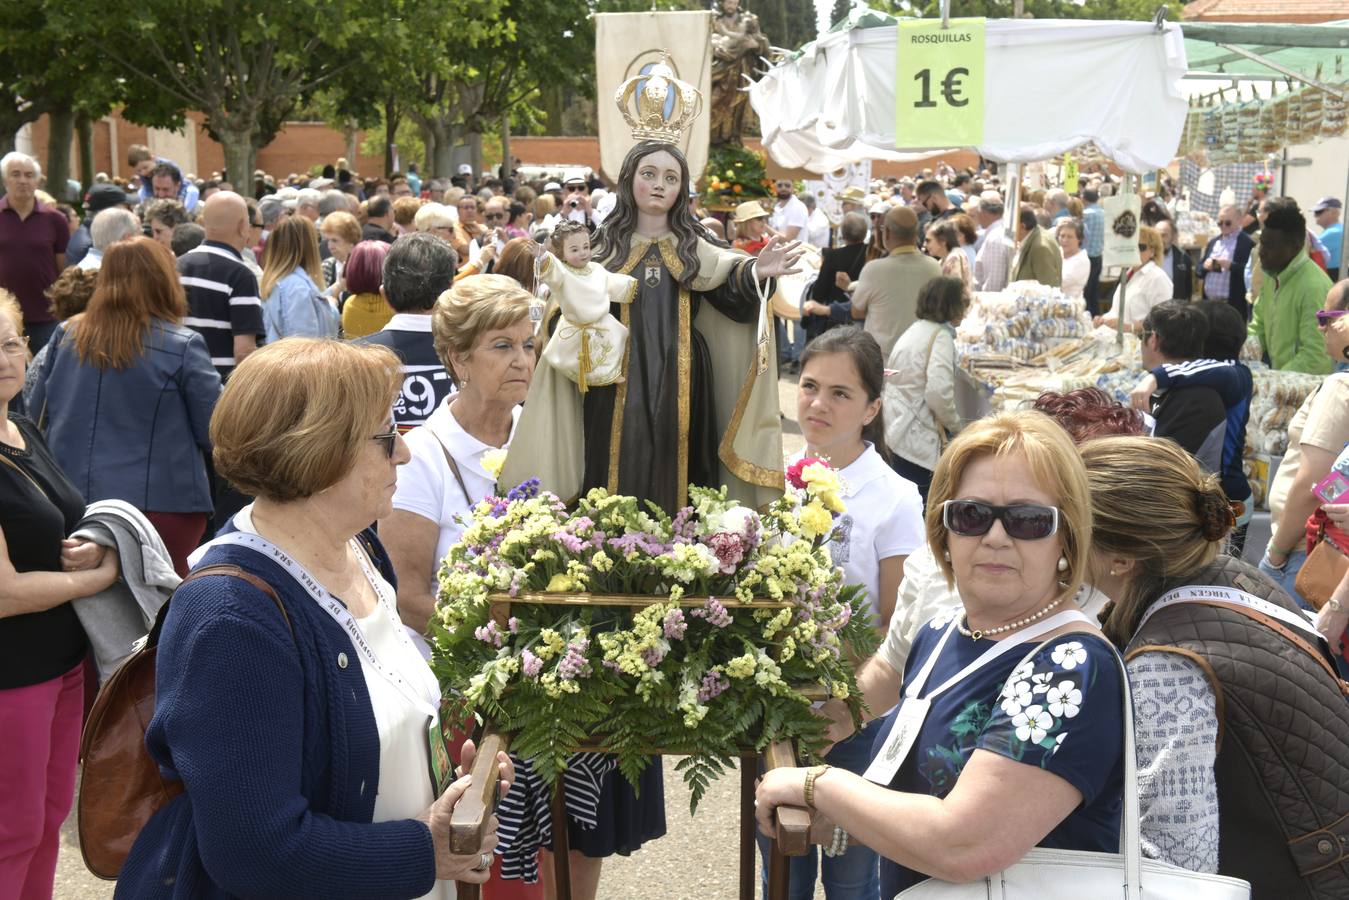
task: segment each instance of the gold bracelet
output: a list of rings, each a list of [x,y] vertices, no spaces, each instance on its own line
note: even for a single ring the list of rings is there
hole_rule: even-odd
[[[809,768],[806,773],[803,794],[805,806],[812,811],[816,809],[814,801],[814,790],[816,779],[827,771],[832,768],[829,764],[825,764]]]

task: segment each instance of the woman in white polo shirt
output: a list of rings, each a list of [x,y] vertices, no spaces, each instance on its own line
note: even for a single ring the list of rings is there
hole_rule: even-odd
[[[894,608],[906,557],[925,544],[922,501],[917,488],[894,471],[887,462],[881,398],[884,379],[881,349],[873,337],[855,325],[831,330],[813,339],[802,352],[796,415],[807,445],[802,455],[824,459],[840,472],[845,508],[830,546],[832,558],[843,570],[846,583],[864,586],[879,631],[884,635]],[[873,850],[856,844],[841,855],[823,858],[820,870],[827,899],[874,900],[879,896],[878,856]],[[830,764],[861,773],[869,762],[879,718],[836,746],[824,757]],[[813,854],[791,859],[791,897],[814,897],[817,857]]]

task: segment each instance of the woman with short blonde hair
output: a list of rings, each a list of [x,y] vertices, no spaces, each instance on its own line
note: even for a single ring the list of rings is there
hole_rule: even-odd
[[[470,784],[435,764],[449,749],[439,720],[440,688],[398,619],[388,558],[369,524],[388,512],[398,469],[408,457],[389,412],[402,382],[400,361],[387,347],[298,338],[264,346],[235,368],[211,425],[217,472],[256,500],[233,517],[197,558],[198,567],[236,566],[243,575],[213,575],[191,581],[176,592],[160,636],[156,705],[145,745],[169,778],[182,780],[184,789],[150,818],[132,848],[119,878],[119,890],[138,897],[165,894],[186,897],[236,895],[307,896],[360,895],[441,900],[454,895],[450,880],[482,883],[490,874],[496,837],[494,816],[482,843],[467,855],[451,852],[449,820],[454,806]],[[514,780],[505,755],[498,759],[503,778]],[[463,755],[470,763],[475,749],[466,742]]]
[[[325,295],[339,301],[347,289],[344,276],[345,266],[349,256],[362,237],[361,225],[353,214],[343,211],[334,211],[325,216],[320,227],[320,235],[327,244],[330,254],[321,264]]]
[[[757,793],[757,818],[767,833],[778,805],[808,806],[835,826],[833,844],[858,841],[881,853],[881,896],[891,897],[931,876],[951,882],[974,882],[1014,864],[1034,847],[1114,853],[1118,851],[1123,785],[1123,679],[1113,647],[1071,601],[1086,573],[1092,523],[1092,500],[1083,463],[1068,433],[1045,414],[1027,411],[993,416],[967,426],[942,456],[933,477],[926,516],[926,536],[943,574],[957,588],[963,607],[920,628],[905,666],[905,700],[888,716],[867,778],[831,767],[773,769],[762,778]],[[896,740],[907,732],[916,736],[912,743]]]
[[[268,238],[265,255],[265,264],[260,286],[267,343],[271,343],[288,336],[337,337],[339,323],[337,311],[323,295],[318,286],[323,279],[318,243],[318,234],[311,222],[303,216],[291,216],[282,220]]]

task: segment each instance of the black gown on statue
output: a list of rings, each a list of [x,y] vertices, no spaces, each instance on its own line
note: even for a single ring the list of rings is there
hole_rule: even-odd
[[[688,486],[719,485],[718,442],[712,387],[716,369],[704,338],[692,324],[701,302],[706,301],[732,320],[744,323],[756,321],[759,301],[749,260],[734,266],[725,284],[708,291],[682,290],[666,261],[678,264],[671,239],[664,244],[652,243],[629,270],[624,259],[608,268],[634,276],[639,284],[632,304],[614,304],[610,311],[630,329],[625,383],[589,388],[583,399],[585,458],[583,491],[599,487],[653,501],[671,514],[686,503]],[[593,827],[583,828],[572,815],[567,818],[570,848],[590,857],[627,855],[666,833],[662,760],[654,756],[640,778],[640,796],[616,769],[603,778]],[[684,346],[689,385],[681,391],[681,350]],[[681,472],[680,446],[686,447],[686,475]],[[681,417],[681,393],[687,399],[687,413]],[[623,416],[615,423],[615,410],[621,408]]]
[[[725,283],[708,291],[682,290],[666,263],[660,243],[650,245],[628,273],[639,281],[634,302],[614,305],[612,311],[630,330],[625,384],[591,388],[584,396],[585,465],[582,491],[604,486],[617,493],[652,500],[671,515],[687,502],[687,485],[716,486],[720,484],[717,450],[721,436],[716,426],[712,389],[714,377],[733,377],[717,371],[704,338],[692,324],[704,300],[734,322],[753,323],[760,312],[751,259],[735,265]],[[687,413],[681,418],[681,353],[687,345]],[[623,399],[620,420],[614,418],[620,395]],[[686,450],[686,466],[680,466],[680,447]],[[673,240],[665,243],[667,252],[673,248]],[[733,373],[738,381],[745,373]]]

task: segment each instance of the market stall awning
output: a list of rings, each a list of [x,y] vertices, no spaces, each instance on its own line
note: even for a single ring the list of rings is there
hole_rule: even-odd
[[[1185,50],[1191,73],[1268,76],[1279,74],[1277,69],[1251,58],[1252,54],[1307,77],[1315,77],[1319,69],[1323,81],[1343,81],[1335,76],[1336,67],[1343,68],[1342,60],[1349,55],[1349,20],[1317,24],[1257,24],[1202,22],[1184,23]]]
[[[1077,20],[989,20],[986,29],[984,140],[973,150],[1001,162],[1026,162],[1050,158],[1090,141],[1123,168],[1137,172],[1164,166],[1171,161],[1188,109],[1180,84],[1187,70],[1185,42],[1178,24]],[[863,159],[899,159],[949,148],[895,147],[896,19],[872,12],[858,16],[771,68],[748,91],[761,124],[765,149],[778,164],[824,173]]]

